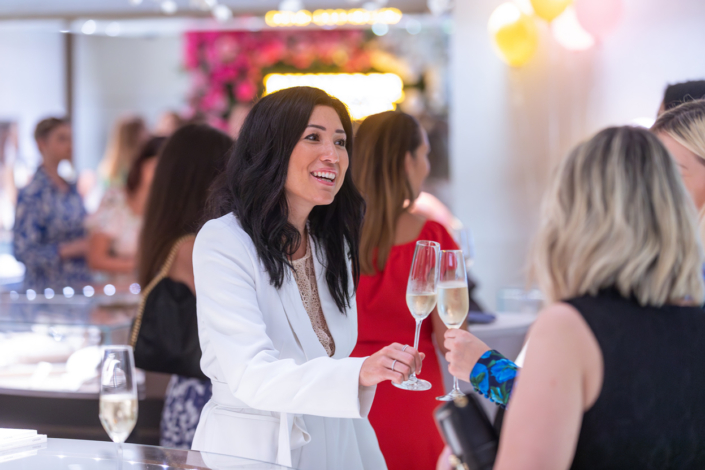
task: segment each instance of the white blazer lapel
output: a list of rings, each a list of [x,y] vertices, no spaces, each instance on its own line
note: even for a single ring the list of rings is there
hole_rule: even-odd
[[[303,350],[307,360],[323,356],[327,356],[325,349],[321,344],[313,329],[310,319],[304,307],[299,290],[292,272],[288,270],[281,288],[277,290],[279,296],[290,324]]]
[[[335,349],[334,358],[344,358],[349,356],[355,346],[357,339],[357,318],[355,304],[352,304],[353,308],[347,310],[346,314],[341,313],[336,304],[330,292],[325,275],[326,275],[326,269],[323,263],[325,260],[325,252],[321,247],[318,251],[312,242],[311,247],[316,275],[318,291],[322,309],[329,330],[335,343]],[[351,276],[350,270],[348,269],[349,275]]]

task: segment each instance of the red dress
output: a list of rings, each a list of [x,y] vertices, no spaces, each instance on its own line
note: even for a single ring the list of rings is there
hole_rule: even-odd
[[[369,420],[375,431],[389,470],[433,470],[444,445],[433,418],[433,411],[441,404],[434,398],[445,394],[441,371],[432,340],[433,332],[432,322],[430,316],[423,321],[418,349],[426,355],[419,377],[431,382],[432,388],[427,391],[408,391],[396,388],[388,380],[379,384],[369,416]],[[351,356],[360,357],[370,356],[385,346],[395,342],[414,346],[415,322],[406,305],[406,287],[417,240],[427,240],[439,242],[442,249],[458,249],[455,242],[443,226],[433,221],[427,221],[415,241],[392,247],[384,271],[372,276],[361,276],[357,294],[358,324],[358,342]]]

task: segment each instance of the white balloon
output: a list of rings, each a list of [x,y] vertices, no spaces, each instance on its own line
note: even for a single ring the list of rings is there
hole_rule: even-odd
[[[595,38],[587,32],[579,23],[574,7],[570,4],[563,13],[553,20],[551,24],[551,29],[554,37],[560,45],[569,50],[579,51],[586,50],[595,45]]]

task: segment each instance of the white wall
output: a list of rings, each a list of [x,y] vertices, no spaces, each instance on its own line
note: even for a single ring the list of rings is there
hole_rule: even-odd
[[[76,140],[76,161],[79,168],[94,168],[103,156],[106,141],[114,123],[119,117],[139,113],[153,126],[161,113],[168,109],[180,110],[184,107],[188,84],[188,77],[182,70],[182,50],[181,37],[172,36],[156,38],[119,38],[100,36],[76,36],[75,63],[75,97],[74,120]]]
[[[542,25],[541,48],[534,60],[522,69],[511,69],[495,57],[487,30],[487,19],[501,0],[456,1],[451,59],[453,95],[451,102],[451,167],[455,212],[474,232],[477,254],[473,272],[480,282],[480,297],[490,308],[494,307],[498,290],[506,286],[525,286],[525,270],[528,247],[538,222],[540,199],[552,169],[572,145],[606,125],[625,124],[638,117],[654,117],[667,83],[705,77],[705,3],[700,0],[626,0],[623,20],[618,30],[591,51],[573,53],[562,50]]]
[[[63,35],[57,32],[52,33],[29,27],[25,29],[0,25],[0,120],[18,121],[20,155],[33,167],[40,159],[33,137],[34,128],[38,121],[50,115],[61,116],[65,114],[64,50]]]

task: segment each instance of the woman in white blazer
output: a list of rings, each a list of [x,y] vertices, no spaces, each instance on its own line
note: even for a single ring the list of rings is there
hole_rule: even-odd
[[[365,205],[347,170],[352,152],[352,124],[344,104],[319,89],[299,87],[265,96],[253,107],[243,126],[239,140],[228,159],[226,171],[213,190],[211,209],[215,218],[205,224],[197,236],[193,256],[200,342],[203,353],[200,366],[213,383],[213,399],[204,407],[192,449],[215,453],[235,455],[307,470],[327,470],[386,469],[374,432],[366,418],[372,404],[376,384],[384,380],[404,381],[412,370],[420,373],[423,356],[407,345],[391,344],[368,358],[348,358],[357,340],[357,320],[354,293],[359,275],[358,240]]]

